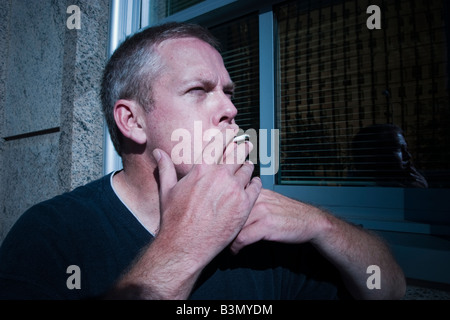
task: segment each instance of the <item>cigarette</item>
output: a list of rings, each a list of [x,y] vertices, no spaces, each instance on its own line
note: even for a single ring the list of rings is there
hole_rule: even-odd
[[[235,142],[239,144],[243,142],[248,141],[250,140],[250,136],[247,134],[242,134],[244,135],[236,136],[233,140],[233,142]]]

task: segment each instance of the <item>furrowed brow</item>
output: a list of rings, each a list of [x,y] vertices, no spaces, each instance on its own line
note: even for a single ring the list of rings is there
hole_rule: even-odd
[[[223,86],[223,90],[226,91],[230,91],[234,92],[234,91],[236,87],[235,83],[233,82],[229,82],[231,83],[228,83]]]

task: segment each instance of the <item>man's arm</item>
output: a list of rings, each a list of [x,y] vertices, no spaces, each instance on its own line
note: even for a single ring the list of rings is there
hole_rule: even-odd
[[[345,222],[338,218],[313,206],[288,198],[272,191],[263,189],[248,219],[246,224],[233,243],[231,248],[235,253],[245,246],[263,239],[273,241],[289,243],[299,243],[310,242],[339,270],[348,289],[356,299],[398,299],[403,297],[406,285],[403,273],[384,242],[376,236],[358,227]],[[371,265],[376,265],[380,267],[381,275],[381,289],[369,289],[366,284],[368,278],[367,269]]]
[[[178,247],[173,243],[172,239],[167,239],[163,234],[157,236],[153,242],[142,251],[141,255],[137,257],[136,261],[117,283],[114,287],[105,297],[107,299],[126,299],[135,300],[139,299],[152,300],[160,300],[167,299],[171,300],[182,299],[187,299],[195,283],[203,268],[202,265],[192,260],[187,254],[183,252],[183,247]]]

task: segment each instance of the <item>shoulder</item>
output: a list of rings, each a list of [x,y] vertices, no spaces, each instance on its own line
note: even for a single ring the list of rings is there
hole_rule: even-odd
[[[35,211],[41,213],[46,212],[70,212],[82,208],[88,208],[99,204],[102,200],[106,200],[114,195],[113,191],[110,185],[110,174],[99,179],[77,188],[69,192],[64,193],[53,198],[37,204],[30,208],[24,215],[25,216],[28,214],[33,215]]]
[[[86,244],[90,238],[86,235],[87,225],[91,224],[88,217],[95,215],[91,206],[102,194],[101,190],[105,182],[104,177],[91,183],[37,204],[25,211],[13,226],[2,243],[0,250],[0,287],[0,297],[36,297],[47,297],[60,298],[59,293],[67,293],[66,281],[67,275],[66,270],[69,265],[74,264],[78,256],[76,247],[83,243],[83,248],[87,248]]]
[[[46,296],[45,292],[49,292],[49,297],[91,297],[103,293],[135,256],[138,251],[148,240],[145,229],[141,230],[131,214],[127,214],[126,208],[115,194],[110,183],[110,174],[93,182],[35,205],[23,214],[10,231],[0,247],[0,297],[23,297]],[[68,290],[66,283],[68,276],[68,266],[77,265],[83,273],[83,290]]]
[[[43,232],[49,236],[54,232],[64,232],[64,225],[73,224],[81,218],[89,218],[99,205],[108,198],[113,197],[113,191],[108,189],[109,180],[110,174],[99,179],[70,191],[34,205],[24,212],[13,226],[4,241],[7,242],[9,238],[16,234],[24,235],[41,234]]]
[[[113,195],[113,191],[110,182],[111,173],[87,184],[82,186],[80,186],[69,192],[64,193],[53,198],[40,203],[31,208],[31,211],[46,208],[46,209],[57,208],[71,209],[74,206],[89,206],[96,203],[100,200],[104,199],[105,195],[108,198]]]

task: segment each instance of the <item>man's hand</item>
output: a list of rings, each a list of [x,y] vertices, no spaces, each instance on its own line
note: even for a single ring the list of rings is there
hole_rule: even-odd
[[[232,136],[225,140],[225,149],[223,154],[217,155],[215,164],[195,164],[187,175],[178,181],[175,168],[169,156],[162,150],[155,151],[158,162],[160,185],[160,198],[161,224],[158,237],[164,237],[173,250],[181,250],[192,263],[204,266],[208,263],[234,239],[244,225],[261,189],[261,182],[259,178],[251,178],[254,167],[251,163],[244,161],[250,150],[252,144],[248,143],[239,144],[231,143]],[[233,161],[227,161],[227,157],[234,157]]]
[[[320,216],[324,213],[317,208],[289,198],[267,189],[262,189],[253,209],[244,227],[233,242],[230,248],[234,253],[238,253],[243,247],[261,240],[266,240],[287,243],[302,243],[307,242],[315,237],[319,229]]]

